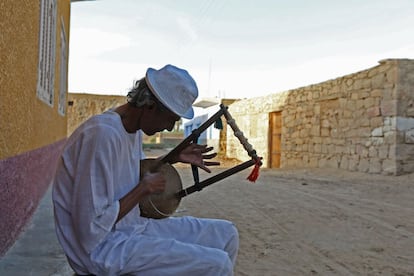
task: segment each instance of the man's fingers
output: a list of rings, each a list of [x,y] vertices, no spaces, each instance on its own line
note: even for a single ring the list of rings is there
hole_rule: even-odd
[[[204,164],[206,166],[215,166],[220,165],[220,162],[212,161],[205,161]]]
[[[207,154],[203,155],[203,159],[211,159],[217,156],[217,153],[213,153],[211,154]]]
[[[207,147],[207,145],[191,144],[194,145],[193,150],[199,151],[203,153],[208,152],[214,149],[214,147],[210,146],[212,147]]]

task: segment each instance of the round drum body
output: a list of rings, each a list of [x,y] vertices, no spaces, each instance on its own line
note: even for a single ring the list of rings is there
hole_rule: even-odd
[[[164,176],[166,180],[166,186],[164,192],[159,194],[153,194],[145,198],[139,205],[141,216],[151,218],[159,219],[168,217],[172,215],[175,211],[179,205],[181,198],[177,196],[177,193],[182,190],[182,184],[181,179],[178,173],[174,167],[168,163],[164,163],[155,171],[161,172]],[[156,159],[146,159],[141,161],[141,166],[140,170],[141,174],[141,178],[147,172],[153,170],[153,167],[157,165]]]

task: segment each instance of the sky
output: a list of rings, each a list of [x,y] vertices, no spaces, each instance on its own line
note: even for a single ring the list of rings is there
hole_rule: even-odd
[[[142,78],[149,67],[159,69],[168,63],[188,70],[198,84],[200,98],[251,98],[280,92],[322,82],[376,66],[380,60],[391,58],[414,58],[414,0],[216,0],[98,0],[71,3],[71,18],[69,60],[69,92],[120,95],[125,95],[135,80]]]

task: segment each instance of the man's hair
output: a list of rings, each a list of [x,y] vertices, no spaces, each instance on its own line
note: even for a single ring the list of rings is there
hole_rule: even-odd
[[[150,90],[144,78],[141,79],[136,81],[130,91],[128,92],[127,97],[127,102],[131,105],[137,107],[141,107],[145,105],[153,105],[157,100]]]

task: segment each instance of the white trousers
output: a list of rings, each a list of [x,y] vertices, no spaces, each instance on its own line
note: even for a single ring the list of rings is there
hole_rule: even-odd
[[[144,232],[131,235],[118,231],[111,233],[109,238],[92,253],[91,260],[95,267],[92,272],[97,275],[136,275],[147,276],[172,275],[177,276],[192,275],[209,275],[213,276],[226,275],[233,275],[233,268],[236,260],[239,243],[238,233],[236,228],[230,221],[214,219],[205,219],[190,217],[172,217],[160,220],[151,219]]]

